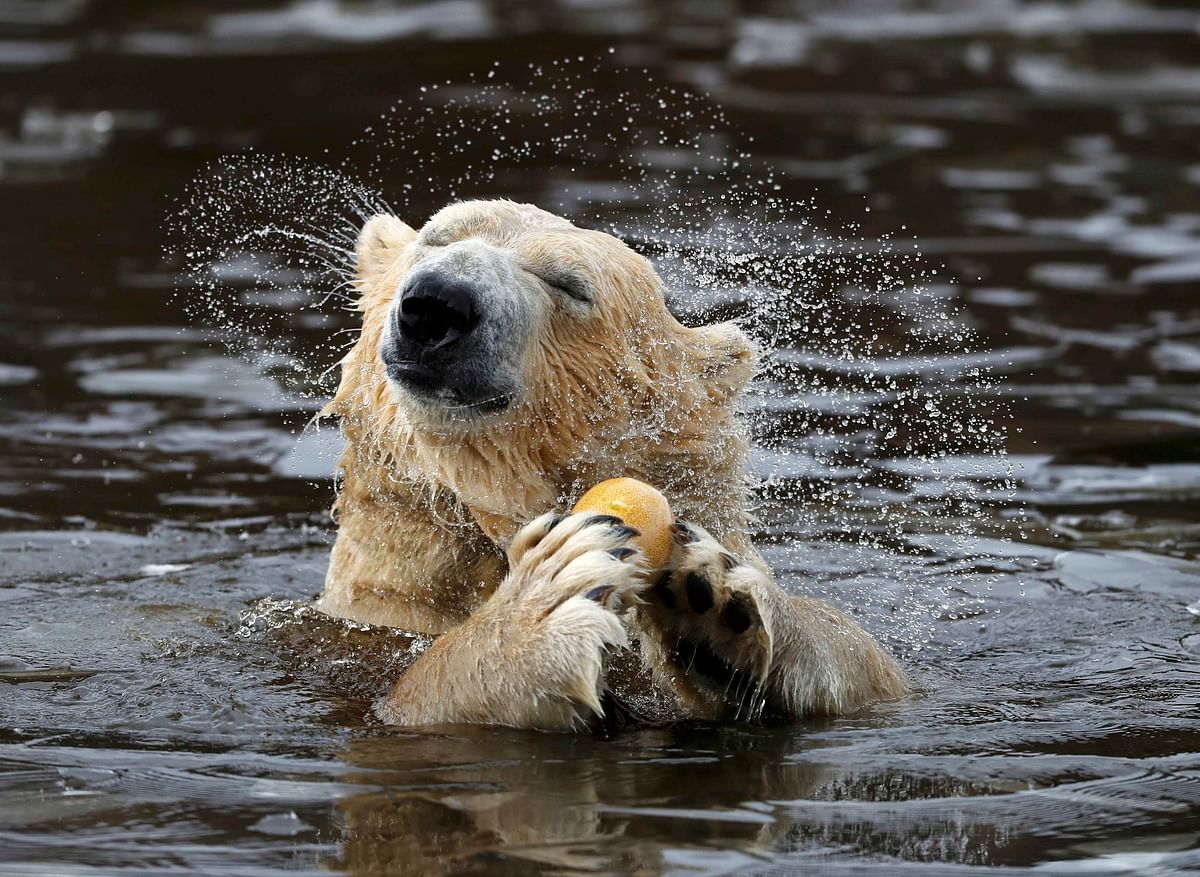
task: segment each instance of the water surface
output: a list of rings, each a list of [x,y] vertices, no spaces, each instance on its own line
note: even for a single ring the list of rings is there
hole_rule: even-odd
[[[1171,3],[754,3],[740,14],[618,2],[571,7],[452,0],[411,7],[330,2],[117,4],[66,1],[0,4],[0,481],[0,860],[4,874],[357,872],[364,873],[893,873],[1180,874],[1200,869],[1200,482],[1200,13]],[[723,147],[777,169],[780,198],[810,199],[830,234],[917,240],[933,286],[978,340],[936,358],[879,357],[894,378],[968,392],[972,369],[990,370],[1011,410],[1006,442],[1016,484],[996,457],[958,453],[930,462],[917,428],[889,439],[866,428],[897,403],[880,384],[796,333],[800,310],[754,313],[751,294],[675,289],[676,307],[691,318],[740,316],[779,343],[747,403],[759,444],[761,543],[785,586],[851,606],[904,657],[920,694],[849,718],[781,727],[688,726],[628,732],[609,740],[488,729],[386,730],[367,711],[409,646],[404,636],[324,621],[301,607],[319,591],[329,548],[334,440],[302,431],[315,403],[288,383],[286,363],[230,356],[175,292],[182,268],[163,256],[163,217],[209,160],[240,150],[338,160],[421,218],[445,201],[464,160],[421,133],[422,173],[348,145],[393,105],[435,82],[469,91],[498,60],[506,71],[583,55],[601,99],[625,86],[621,65],[724,107]],[[566,209],[598,194],[615,199],[610,220],[637,230],[646,207],[618,201],[624,157],[665,175],[678,159],[665,151],[621,157],[598,139],[585,168],[539,154],[464,184],[458,195],[506,195]],[[228,276],[298,349],[318,349],[349,316],[314,312],[227,266]],[[964,500],[943,495],[948,474],[979,489]],[[793,233],[782,223],[759,245],[766,252]]]

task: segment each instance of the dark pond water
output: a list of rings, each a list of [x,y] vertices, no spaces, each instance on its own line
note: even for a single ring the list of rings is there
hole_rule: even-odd
[[[416,6],[307,0],[290,4],[7,0],[0,2],[0,729],[0,872],[6,874],[350,872],[524,874],[916,873],[1175,874],[1200,871],[1200,13],[1183,4],[1131,2],[767,2],[713,5],[443,1]],[[806,339],[798,310],[755,318],[749,298],[679,290],[677,306],[696,316],[745,316],[776,348],[748,403],[759,440],[763,544],[784,585],[855,608],[911,669],[920,696],[842,720],[785,727],[689,726],[627,732],[611,740],[481,729],[398,732],[371,723],[367,710],[404,650],[393,633],[340,626],[302,608],[320,590],[330,538],[330,440],[302,430],[315,402],[290,390],[269,359],[228,354],[214,325],[190,312],[181,265],[163,255],[165,216],[209,161],[236,150],[336,161],[406,208],[415,223],[446,200],[463,161],[438,125],[408,131],[417,160],[378,161],[379,139],[350,146],[398,100],[420,101],[424,84],[467,95],[494,69],[521,71],[570,57],[602,105],[640,76],[724,107],[718,146],[773,169],[781,198],[808,199],[830,234],[916,236],[934,298],[962,308],[948,319],[973,340],[922,379],[880,339],[877,361],[951,397],[972,399],[971,369],[992,370],[1016,484],[1005,486],[1004,460],[958,445],[932,458],[915,416],[890,445],[880,417],[899,402]],[[618,193],[629,162],[665,175],[677,157],[668,151],[623,155],[596,132],[586,165],[541,152],[454,187],[457,195],[512,195],[568,212],[580,192]],[[286,290],[256,290],[252,271],[238,294],[261,297],[273,331],[316,351],[348,316],[288,306]],[[646,211],[615,196],[606,220],[632,226]],[[783,224],[754,232],[766,251],[794,233]],[[948,480],[978,488],[963,501],[943,502]]]

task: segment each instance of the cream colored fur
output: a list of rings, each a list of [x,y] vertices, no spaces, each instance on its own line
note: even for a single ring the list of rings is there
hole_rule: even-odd
[[[455,204],[441,211],[418,233],[392,216],[376,216],[362,229],[357,250],[363,324],[358,342],[342,362],[341,384],[325,413],[339,418],[347,441],[336,513],[339,529],[320,606],[330,614],[444,636],[401,678],[379,711],[395,723],[485,722],[554,729],[575,728],[599,713],[605,655],[625,646],[627,626],[634,630],[659,677],[689,715],[718,716],[731,705],[670,665],[671,642],[684,634],[729,642],[714,649],[756,680],[761,702],[794,715],[840,712],[906,691],[902,672],[850,617],[822,603],[787,597],[773,582],[747,540],[746,439],[733,405],[757,364],[753,345],[732,323],[690,329],[676,322],[664,304],[661,281],[646,260],[609,235],[584,229],[531,206],[498,201]],[[422,404],[389,382],[379,352],[396,294],[414,267],[458,253],[495,260],[536,314],[521,362],[523,387],[505,411],[484,414]],[[762,626],[748,638],[729,637],[716,621],[652,606],[629,610],[647,584],[636,557],[616,558],[621,539],[576,517],[550,528],[544,513],[567,506],[594,482],[618,475],[638,477],[664,489],[679,519],[696,523],[704,538],[676,549],[676,565],[709,563],[712,546],[748,561],[712,583],[717,596],[740,590],[755,604]],[[548,293],[546,279],[565,275],[586,285],[595,304],[586,308]]]

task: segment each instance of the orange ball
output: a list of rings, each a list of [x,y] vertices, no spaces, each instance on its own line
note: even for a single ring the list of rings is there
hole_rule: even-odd
[[[642,550],[652,571],[662,569],[666,564],[671,552],[673,513],[665,496],[653,486],[634,478],[622,477],[603,481],[595,485],[583,495],[573,508],[573,512],[589,512],[614,515],[641,532],[631,541]]]

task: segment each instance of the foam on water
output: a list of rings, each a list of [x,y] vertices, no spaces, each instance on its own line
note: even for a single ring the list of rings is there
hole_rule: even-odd
[[[196,179],[172,216],[173,257],[189,278],[186,301],[195,320],[220,328],[228,344],[317,408],[337,383],[336,361],[354,338],[354,319],[338,313],[351,303],[353,243],[358,226],[373,212],[391,211],[415,226],[441,204],[459,198],[499,196],[531,201],[582,224],[615,234],[655,261],[673,307],[686,323],[734,318],[763,346],[766,362],[745,403],[759,450],[752,467],[763,480],[757,508],[765,535],[792,533],[767,551],[786,587],[815,593],[865,614],[868,626],[902,650],[919,650],[930,638],[930,618],[965,617],[986,611],[985,599],[932,580],[922,561],[922,534],[951,539],[954,555],[987,568],[980,535],[995,525],[991,502],[1014,497],[1013,471],[1004,454],[1006,408],[993,379],[1007,361],[981,352],[954,285],[944,282],[904,226],[880,237],[866,233],[856,218],[832,216],[815,194],[798,195],[786,172],[757,161],[721,109],[703,96],[654,83],[647,73],[581,57],[515,71],[486,70],[468,87],[430,83],[413,102],[400,103],[322,166],[278,156],[240,156],[221,160]],[[508,173],[528,162],[559,167],[539,191],[515,190]],[[839,553],[831,568],[814,559],[831,545]],[[599,76],[607,82],[603,92],[589,85]]]

